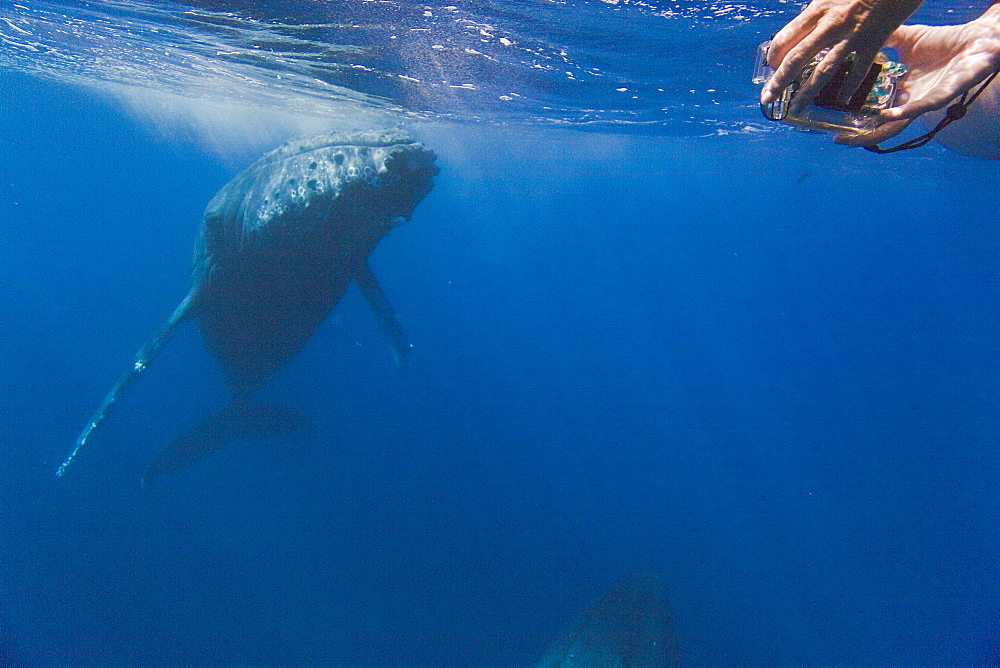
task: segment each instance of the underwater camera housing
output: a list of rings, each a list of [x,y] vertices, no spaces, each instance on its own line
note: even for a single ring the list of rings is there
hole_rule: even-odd
[[[815,102],[794,115],[789,113],[789,106],[797,91],[811,75],[827,51],[821,51],[804,69],[797,80],[783,90],[778,98],[769,104],[761,104],[761,110],[768,119],[798,126],[802,130],[826,132],[841,131],[860,133],[874,129],[880,112],[893,106],[897,95],[899,81],[906,72],[906,67],[901,63],[890,60],[884,52],[880,52],[863,82],[847,104],[837,103],[837,96],[853,62],[854,54],[850,56],[816,98]],[[767,57],[770,41],[766,41],[759,46],[755,63],[753,84],[765,84],[776,71],[767,64]]]

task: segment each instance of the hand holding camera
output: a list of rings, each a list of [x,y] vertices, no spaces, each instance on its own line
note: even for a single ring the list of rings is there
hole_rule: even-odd
[[[969,117],[985,128],[976,128],[980,137],[1000,136],[1000,83],[989,83],[1000,67],[1000,5],[996,1],[981,17],[960,26],[901,26],[922,0],[815,0],[778,33],[759,57],[754,82],[765,84],[761,92],[761,107],[767,117],[811,129],[839,131],[835,142],[870,147],[903,131],[917,116],[952,105],[948,115],[961,119],[974,99],[982,99]],[[959,134],[953,127],[938,139],[959,151],[988,156],[989,151],[974,152],[953,146],[946,139]],[[884,45],[898,50],[900,65],[878,50]]]

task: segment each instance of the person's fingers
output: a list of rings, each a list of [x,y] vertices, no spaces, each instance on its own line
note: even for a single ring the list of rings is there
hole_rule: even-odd
[[[797,113],[810,104],[823,88],[834,76],[850,52],[848,42],[842,42],[829,50],[817,65],[809,78],[802,86],[793,99],[789,109],[790,113]]]
[[[849,26],[842,21],[839,16],[834,16],[822,10],[808,8],[780,31],[772,41],[768,54],[768,61],[776,71],[761,91],[761,102],[766,104],[776,99],[782,91],[798,79],[803,69],[824,49],[838,44],[850,30]]]
[[[904,104],[881,111],[880,117],[889,122],[904,120],[912,120],[925,113],[946,107],[958,94],[954,94],[949,97],[943,94],[930,93],[926,96],[914,99]]]
[[[980,59],[965,59],[951,63],[941,71],[928,73],[917,79],[905,83],[900,95],[901,103],[880,113],[882,118],[891,121],[915,118],[925,113],[947,107],[959,96],[970,91],[988,77],[991,72],[990,66]]]
[[[799,36],[796,32],[794,41],[785,42],[788,46],[779,45],[779,49],[784,49],[775,72],[761,91],[761,102],[765,104],[769,103],[778,97],[782,91],[797,79],[803,69],[819,51],[818,38],[815,34],[806,33],[805,36]],[[772,62],[771,55],[775,48],[773,41],[768,54],[768,61]]]
[[[873,146],[898,135],[911,123],[913,119],[909,119],[900,121],[882,124],[870,132],[864,133],[839,133],[834,138],[834,142],[839,144],[856,147],[859,146]]]
[[[817,18],[812,12],[805,10],[782,28],[771,40],[767,56],[768,64],[776,70],[784,60],[789,50],[803,40],[814,28]]]
[[[844,104],[848,103],[854,94],[867,76],[876,57],[879,51],[878,45],[874,48],[860,49],[855,52],[855,58],[850,70],[841,87],[837,97],[839,103]]]
[[[779,66],[761,91],[761,102],[767,104],[777,98],[783,90],[796,80],[804,67],[811,58],[801,47],[796,47],[784,57]]]

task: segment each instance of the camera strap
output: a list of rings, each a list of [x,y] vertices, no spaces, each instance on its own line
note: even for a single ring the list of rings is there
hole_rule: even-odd
[[[930,131],[916,138],[912,139],[890,148],[882,148],[877,145],[863,146],[866,150],[880,154],[885,154],[924,146],[932,140],[935,135],[953,122],[965,116],[969,107],[982,92],[997,76],[999,72],[993,72],[979,87],[975,92],[970,95],[971,91],[967,91],[960,96],[957,101],[948,107],[945,115],[937,125]]]

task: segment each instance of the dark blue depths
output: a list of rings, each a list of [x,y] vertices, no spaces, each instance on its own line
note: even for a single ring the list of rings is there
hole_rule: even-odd
[[[226,401],[222,382],[191,327],[170,344],[63,480],[53,475],[80,427],[131,356],[186,293],[191,247],[201,211],[214,192],[267,145],[221,159],[190,138],[169,141],[101,97],[4,74],[0,183],[4,323],[0,335],[2,429],[2,652],[9,663],[321,663],[347,665],[529,665],[582,609],[625,576],[650,571],[664,579],[674,607],[683,658],[690,665],[983,663],[998,658],[997,379],[999,234],[991,194],[997,167],[934,150],[887,161],[793,134],[698,140],[427,126],[414,130],[442,156],[437,186],[409,223],[384,240],[371,261],[416,347],[411,371],[397,372],[375,320],[352,291],[300,357],[272,380],[262,396],[309,412],[320,435],[230,449],[141,491],[138,477],[164,442]]]

